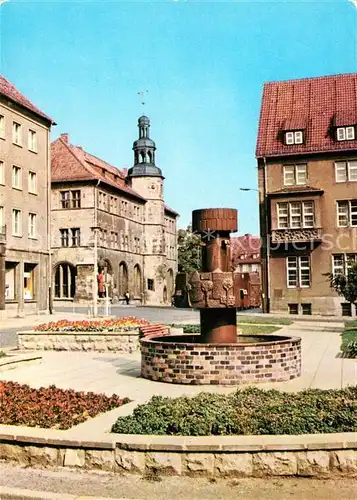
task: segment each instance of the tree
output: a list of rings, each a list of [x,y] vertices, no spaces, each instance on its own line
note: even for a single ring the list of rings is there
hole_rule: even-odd
[[[357,300],[357,262],[354,262],[348,270],[347,275],[343,274],[329,274],[331,285],[336,291],[339,295],[344,297],[346,301],[350,302],[352,304],[356,304]]]
[[[201,269],[201,237],[198,235],[192,232],[192,227],[188,225],[187,229],[180,229],[178,232],[178,272],[189,272]]]

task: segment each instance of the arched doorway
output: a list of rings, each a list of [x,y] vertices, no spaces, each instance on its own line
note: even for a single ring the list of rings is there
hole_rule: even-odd
[[[125,262],[121,262],[119,265],[119,282],[118,284],[119,296],[122,297],[126,294],[125,293],[129,291],[128,284],[128,270],[127,266]]]
[[[137,263],[134,267],[133,281],[134,287],[134,297],[138,297],[141,298],[142,292],[142,275],[140,266]]]
[[[73,298],[75,294],[75,288],[76,268],[71,264],[67,262],[59,263],[55,268],[54,277],[55,284],[55,288],[54,292],[55,298],[62,298],[64,299]]]

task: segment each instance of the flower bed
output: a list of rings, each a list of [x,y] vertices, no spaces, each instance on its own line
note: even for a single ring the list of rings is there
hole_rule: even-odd
[[[111,397],[100,394],[77,392],[73,390],[64,390],[51,386],[47,388],[33,389],[28,386],[12,382],[0,382],[0,423],[11,425],[24,425],[32,427],[67,429],[101,413],[121,406],[131,401],[127,398],[122,399],[114,393]]]
[[[92,320],[69,321],[67,320],[60,320],[56,322],[52,322],[41,324],[35,327],[35,331],[58,332],[99,332],[106,331],[110,332],[125,331],[137,327],[149,324],[149,322],[145,320],[132,317],[124,317],[116,319]]]
[[[132,415],[118,418],[111,432],[126,434],[176,435],[195,436],[222,435],[280,435],[349,432],[357,432],[357,386],[341,390],[324,390],[312,389],[296,393],[286,393],[273,390],[266,391],[255,388],[241,390],[229,395],[202,393],[194,397],[184,397],[174,398],[154,396],[149,403],[136,407]]]

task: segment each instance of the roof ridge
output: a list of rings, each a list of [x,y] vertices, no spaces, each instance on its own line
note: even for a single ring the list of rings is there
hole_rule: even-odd
[[[279,80],[275,80],[269,81],[264,83],[264,87],[272,84],[291,83],[299,82],[304,81],[320,80],[327,79],[332,79],[338,77],[346,77],[357,76],[357,72],[351,72],[349,73],[338,73],[330,75],[325,75],[310,77],[306,77],[291,79]]]
[[[84,153],[104,163],[110,167],[115,169],[118,170],[119,174],[124,178],[122,171],[117,167],[97,156],[89,152],[84,149],[83,148]]]

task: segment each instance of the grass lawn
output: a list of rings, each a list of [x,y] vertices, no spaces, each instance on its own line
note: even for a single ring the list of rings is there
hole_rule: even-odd
[[[347,357],[352,358],[357,358],[357,321],[346,321],[345,324],[345,329],[342,335],[341,350],[343,354]]]
[[[273,333],[281,329],[277,326],[268,325],[264,325],[242,324],[239,320],[238,322],[238,327],[241,328],[243,336],[244,335],[252,335],[269,334]]]
[[[242,324],[238,319],[238,326],[242,331],[242,335],[253,335],[270,334],[275,332],[279,330],[279,326],[268,325],[264,325]],[[194,324],[175,324],[171,327],[183,328],[184,333],[200,334],[200,325]]]
[[[260,318],[259,316],[250,316],[239,314],[238,315],[238,323],[241,324],[251,324],[274,325],[290,325],[294,322],[291,320],[286,318],[272,317],[268,317],[270,318],[264,317]]]

